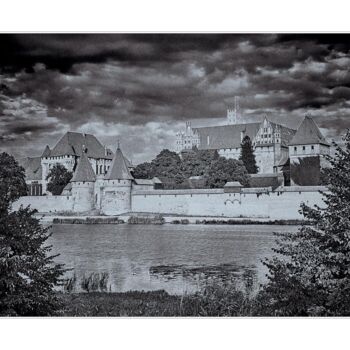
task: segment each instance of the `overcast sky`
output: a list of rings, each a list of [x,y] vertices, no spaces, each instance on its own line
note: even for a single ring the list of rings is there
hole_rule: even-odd
[[[278,35],[272,34],[246,35],[238,34],[162,35],[158,34],[128,35],[111,34],[107,35],[30,35],[26,34],[0,36],[0,150],[9,152],[18,157],[40,155],[47,143],[51,148],[67,130],[92,133],[103,143],[114,149],[119,138],[124,152],[135,163],[151,159],[163,148],[174,149],[175,133],[184,127],[184,122],[190,119],[195,126],[224,123],[227,107],[233,104],[234,96],[240,96],[242,117],[248,121],[261,120],[265,114],[272,120],[296,128],[305,114],[312,115],[327,137],[333,137],[343,133],[346,127],[350,127],[350,35]]]

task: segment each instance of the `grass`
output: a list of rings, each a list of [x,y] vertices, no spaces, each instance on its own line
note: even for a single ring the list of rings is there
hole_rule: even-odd
[[[258,308],[257,298],[248,285],[244,288],[238,288],[232,283],[215,283],[208,284],[200,291],[194,294],[182,295],[170,295],[165,290],[151,291],[132,291],[121,293],[93,292],[85,293],[60,293],[58,294],[64,306],[60,313],[63,316],[86,316],[90,317],[95,316],[105,317],[118,316],[126,316],[130,317],[139,316],[166,316],[170,317],[179,316],[214,316],[218,317],[225,316],[256,316]]]

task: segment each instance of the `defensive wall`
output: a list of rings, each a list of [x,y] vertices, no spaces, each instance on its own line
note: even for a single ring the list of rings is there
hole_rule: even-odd
[[[314,186],[294,186],[290,187],[279,188],[274,191],[267,188],[243,188],[236,192],[229,192],[225,189],[201,189],[179,190],[132,190],[131,195],[131,206],[129,212],[142,213],[158,213],[166,215],[197,216],[206,217],[249,218],[261,218],[273,220],[296,220],[304,218],[299,213],[301,201],[310,206],[316,205],[324,206],[320,190],[325,191],[326,187]],[[77,204],[73,196],[27,196],[21,198],[13,204],[13,210],[18,209],[20,205],[26,206],[30,205],[41,213],[77,212]]]
[[[310,206],[317,204],[321,207],[325,205],[319,192],[321,190],[325,191],[327,188],[318,186],[298,187],[295,186],[291,187],[279,188],[274,191],[260,188],[247,188],[243,189],[238,193],[229,193],[222,189],[170,190],[158,190],[138,191],[132,192],[132,212],[142,212],[168,214],[174,214],[188,216],[212,216],[252,218],[267,218],[273,220],[285,220],[302,219],[303,217],[299,212],[301,202],[304,202]]]
[[[34,209],[37,209],[39,213],[49,213],[62,212],[69,211],[69,212],[73,211],[74,203],[74,198],[71,196],[25,196],[18,199],[12,206],[12,210],[17,210],[22,204],[24,208],[29,205]]]

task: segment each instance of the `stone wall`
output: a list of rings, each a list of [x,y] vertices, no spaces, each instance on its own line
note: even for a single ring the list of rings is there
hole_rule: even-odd
[[[323,187],[312,186],[308,187],[287,187],[273,191],[265,188],[250,188],[242,189],[241,193],[228,193],[221,189],[161,190],[154,190],[132,191],[130,208],[130,193],[128,183],[110,191],[107,187],[102,196],[102,211],[107,215],[116,215],[127,212],[173,214],[188,216],[194,216],[244,218],[263,218],[273,220],[303,219],[299,211],[301,201],[311,206],[316,204],[322,207],[324,204],[319,190],[327,190]],[[41,213],[49,213],[72,212],[77,208],[75,204],[74,196],[26,196],[19,199],[13,206],[14,211],[21,205],[25,206],[30,205]]]
[[[17,210],[22,204],[25,207],[29,205],[34,209],[36,209],[41,213],[69,212],[73,211],[74,200],[72,196],[25,196],[16,201],[12,206],[13,210]]]
[[[233,217],[268,218],[272,220],[287,219],[302,219],[302,215],[298,212],[300,208],[300,203],[303,202],[311,206],[315,204],[324,205],[319,189],[326,189],[319,187],[292,187],[269,192],[265,189],[243,189],[241,193],[225,193],[223,189],[195,190],[168,190],[136,191],[132,193],[132,212],[142,212],[196,216],[214,216]]]

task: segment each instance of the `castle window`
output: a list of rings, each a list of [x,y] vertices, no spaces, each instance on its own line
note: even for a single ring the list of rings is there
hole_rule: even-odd
[[[103,168],[101,164],[100,167],[100,174],[104,173],[102,172],[103,170]]]
[[[312,150],[314,150],[314,146],[312,144],[311,149]]]
[[[96,163],[96,174],[98,174],[98,165]]]
[[[295,145],[294,149],[294,153],[298,152],[297,151],[297,147]]]
[[[305,146],[304,145],[302,149],[303,149],[304,152],[305,150]]]

